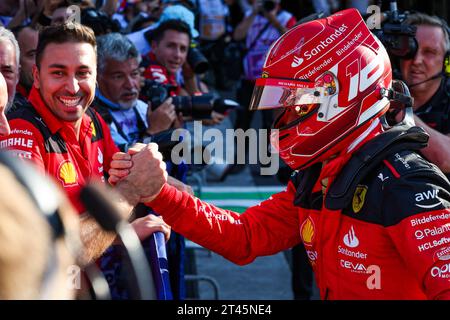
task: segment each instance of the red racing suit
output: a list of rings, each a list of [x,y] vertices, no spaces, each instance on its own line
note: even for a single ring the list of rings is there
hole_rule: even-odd
[[[425,160],[417,153],[403,148],[384,155],[375,165],[366,172],[363,178],[357,180],[354,169],[349,176],[358,184],[342,193],[348,197],[340,209],[332,208],[338,201],[332,195],[339,195],[340,190],[333,192],[333,185],[340,187],[341,178],[354,161],[365,157],[343,156],[334,159],[324,166],[317,164],[293,176],[286,190],[247,210],[242,215],[215,207],[165,184],[157,198],[148,204],[163,216],[165,221],[176,231],[193,241],[218,253],[237,264],[251,263],[258,256],[271,255],[303,242],[314,271],[322,299],[450,299],[450,183],[438,168]]]
[[[29,98],[31,105],[21,107],[7,116],[11,129],[11,134],[0,139],[0,148],[10,150],[13,155],[29,160],[37,166],[42,172],[51,177],[62,186],[72,203],[79,213],[85,212],[84,207],[80,202],[78,198],[81,188],[91,179],[105,180],[104,174],[108,172],[112,156],[118,150],[111,137],[109,129],[101,117],[93,110],[89,108],[82,118],[79,140],[77,139],[73,128],[56,118],[45,105],[38,91],[33,86]]]

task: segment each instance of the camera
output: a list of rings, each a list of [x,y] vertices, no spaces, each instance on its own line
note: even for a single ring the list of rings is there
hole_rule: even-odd
[[[188,63],[196,74],[202,74],[209,70],[210,64],[209,66],[209,62],[207,59],[197,47],[196,43],[192,42],[189,49],[187,57],[187,61]]]
[[[219,98],[212,94],[205,94],[198,96],[172,96],[175,110],[178,115],[181,112],[184,117],[192,117],[194,120],[207,119],[211,118],[211,112],[214,111],[223,114],[232,109],[238,108],[239,104],[232,100]],[[144,85],[141,90],[141,94],[150,101],[152,109],[153,110],[157,109],[167,98],[171,97],[171,93],[177,88],[173,86],[159,83],[153,80],[146,79]]]
[[[120,25],[117,20],[113,20],[105,13],[99,10],[92,8],[87,8],[81,11],[81,23],[86,26],[90,27],[94,32],[95,36],[98,36],[113,32],[120,32]]]
[[[409,25],[402,23],[407,19],[408,12],[401,13],[397,10],[397,1],[390,1],[390,11],[384,12],[383,15],[385,22],[379,30],[373,30],[373,32],[381,41],[390,55],[397,58],[404,59],[410,59],[414,57],[417,51],[418,46],[417,41],[415,38],[416,30],[416,26]]]

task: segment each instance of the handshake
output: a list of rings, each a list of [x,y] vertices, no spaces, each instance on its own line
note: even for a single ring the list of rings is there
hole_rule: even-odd
[[[167,181],[181,191],[185,191],[192,194],[192,189],[175,179],[168,177],[166,170],[166,166],[161,154],[158,150],[158,145],[154,143],[146,144],[139,143],[128,149],[128,153],[118,152],[114,154],[111,163],[111,167],[108,172],[110,176],[108,180],[111,185],[115,185],[117,190],[125,197],[130,204],[134,206],[140,203],[147,203],[155,199]]]

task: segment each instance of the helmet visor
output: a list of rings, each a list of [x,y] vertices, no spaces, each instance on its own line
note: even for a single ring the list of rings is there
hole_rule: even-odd
[[[258,78],[256,82],[249,108],[251,110],[258,110],[280,108],[292,107],[304,105],[320,104],[324,96],[324,87],[316,87],[315,83],[288,79],[262,78]]]

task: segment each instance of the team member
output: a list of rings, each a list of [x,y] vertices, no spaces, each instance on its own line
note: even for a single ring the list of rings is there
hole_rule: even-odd
[[[450,68],[450,38],[446,23],[438,18],[421,13],[416,13],[408,16],[406,23],[417,27],[415,38],[418,44],[418,49],[414,58],[400,61],[400,67],[403,78],[410,88],[411,94],[414,99],[414,105],[415,121],[417,125],[422,127],[430,135],[429,146],[420,151],[426,158],[437,165],[446,175],[450,175],[450,103],[450,87],[449,70],[445,71],[444,68]]]
[[[96,112],[88,108],[94,98],[96,78],[96,41],[92,30],[79,24],[72,24],[48,27],[40,33],[36,55],[36,64],[33,68],[34,83],[29,96],[30,105],[8,115],[12,134],[0,141],[0,147],[9,149],[15,156],[32,161],[42,172],[56,179],[64,189],[72,203],[80,214],[81,237],[85,247],[86,260],[96,259],[112,242],[115,236],[102,231],[93,218],[84,212],[84,208],[79,199],[81,188],[90,180],[105,181],[105,174],[110,167],[112,154],[118,150],[112,139],[107,126]],[[155,231],[164,231],[168,237],[169,229],[158,217],[150,216],[132,222],[142,240]],[[124,198],[120,203],[125,217],[129,216],[131,208]],[[127,197],[133,197],[132,191]]]

